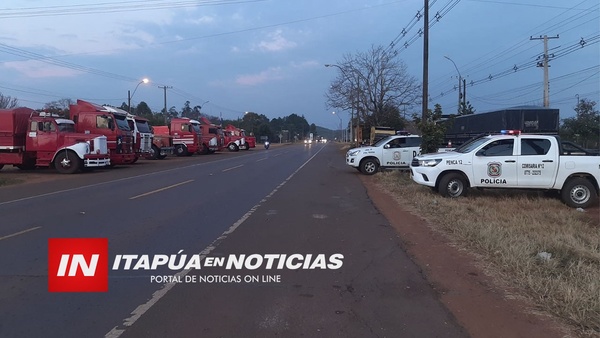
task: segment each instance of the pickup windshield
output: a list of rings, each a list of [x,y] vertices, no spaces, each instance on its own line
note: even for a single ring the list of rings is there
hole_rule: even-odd
[[[390,136],[383,138],[378,141],[371,146],[375,147],[378,147],[383,145],[388,142],[391,138],[393,136]]]
[[[489,140],[489,138],[483,137],[481,138],[476,139],[464,144],[455,150],[455,152],[464,153],[468,153],[472,151],[480,146]]]

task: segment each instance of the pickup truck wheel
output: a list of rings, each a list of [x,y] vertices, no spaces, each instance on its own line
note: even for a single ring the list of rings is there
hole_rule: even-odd
[[[588,180],[584,178],[573,178],[568,180],[561,191],[561,196],[564,203],[571,207],[576,208],[585,208],[595,203],[597,197],[595,188],[593,184]]]
[[[234,143],[230,143],[228,146],[228,150],[232,152],[238,151],[239,149],[239,147]]]
[[[360,164],[360,170],[363,174],[368,175],[373,175],[377,172],[379,168],[379,164],[376,160],[371,158],[367,158],[367,159],[362,160]]]
[[[175,152],[177,156],[186,156],[188,155],[188,151],[186,147],[182,145],[175,147]]]
[[[467,184],[465,179],[462,175],[455,173],[449,173],[442,177],[439,184],[438,192],[444,197],[450,197],[452,198],[464,196],[467,194]]]
[[[75,152],[70,150],[60,151],[53,161],[54,166],[57,172],[64,174],[72,174],[78,171],[83,166],[82,161]]]

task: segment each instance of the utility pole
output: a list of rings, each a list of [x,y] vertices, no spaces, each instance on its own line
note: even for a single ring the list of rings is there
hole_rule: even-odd
[[[543,107],[549,107],[549,76],[548,72],[550,55],[548,53],[548,39],[555,39],[559,38],[559,34],[553,37],[549,37],[546,35],[534,38],[530,36],[530,40],[543,40],[544,46],[544,53],[542,57],[542,61],[537,64],[538,67],[544,67],[544,88]]]
[[[158,86],[158,88],[164,89],[164,115],[165,125],[167,125],[167,89],[172,88],[174,87],[170,86]]]
[[[424,37],[423,52],[423,83],[422,114],[422,118],[424,121],[428,110],[428,49],[429,29],[428,25],[429,17],[429,0],[424,0],[424,18],[423,31]]]

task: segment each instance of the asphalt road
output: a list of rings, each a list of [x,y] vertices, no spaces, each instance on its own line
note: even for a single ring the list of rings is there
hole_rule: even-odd
[[[0,337],[301,337],[401,337],[462,337],[467,335],[442,305],[413,262],[407,257],[395,232],[370,201],[354,170],[345,165],[342,153],[335,144],[315,144],[257,149],[247,152],[143,162],[130,167],[59,178],[41,183],[0,188]],[[213,267],[181,272],[163,268],[155,271],[129,270],[109,270],[109,291],[105,293],[48,293],[48,238],[68,238],[91,237],[108,238],[110,262],[119,254],[194,254],[202,253],[204,258],[231,259],[229,255],[276,254],[289,256],[294,254],[330,257],[334,254],[343,254],[342,264],[338,269],[300,268],[266,269],[264,263],[258,269]],[[152,276],[177,274],[182,280],[196,278],[196,283],[152,283]]]

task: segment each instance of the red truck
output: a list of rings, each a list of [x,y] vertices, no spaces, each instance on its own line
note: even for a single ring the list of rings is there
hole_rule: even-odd
[[[217,125],[213,123],[205,117],[201,117],[202,122],[201,126],[203,135],[209,135],[210,138],[213,143],[213,145],[209,150],[210,153],[214,153],[216,151],[220,151],[224,149],[226,145],[225,142],[225,136],[221,126]],[[211,139],[214,138],[214,141]]]
[[[242,142],[240,148],[241,149],[248,150],[251,148],[255,148],[256,146],[256,138],[253,136],[247,136],[244,129],[240,129],[230,124],[226,126],[226,133],[230,133],[228,134],[233,135],[236,137],[242,138]]]
[[[169,126],[155,126],[154,128],[155,132],[162,134],[170,134],[173,138],[174,153],[178,156],[189,156],[199,152],[202,148],[202,138],[200,126],[200,122],[187,118],[172,118]]]
[[[100,105],[81,100],[77,100],[76,105],[70,105],[70,117],[74,121],[76,131],[81,133],[92,134],[101,134],[107,137],[111,160],[111,165],[131,164],[136,162],[140,155],[135,152],[133,133],[128,124],[126,115],[113,109],[108,109]]]
[[[25,170],[37,167],[53,167],[60,173],[71,174],[83,169],[102,167],[110,165],[110,159],[107,146],[107,137],[100,135],[76,133],[74,122],[70,120],[46,113],[40,113],[28,108],[0,109],[0,169],[5,165],[12,165]]]
[[[241,149],[249,150],[249,148],[241,131],[241,130],[232,125],[227,125],[224,131],[225,143],[229,151],[237,151]]]

